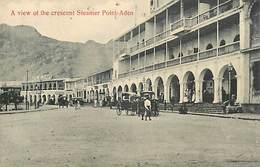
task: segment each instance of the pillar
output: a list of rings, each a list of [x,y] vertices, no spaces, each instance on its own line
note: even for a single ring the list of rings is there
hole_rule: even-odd
[[[243,86],[242,82],[241,77],[242,79],[241,75],[236,75],[237,83],[237,97],[236,102],[241,103],[243,102],[243,98],[245,98],[241,96],[243,95],[242,92],[242,88],[243,90],[242,84]],[[247,96],[249,95],[244,95]]]
[[[221,79],[216,77],[217,78],[213,78],[214,80],[214,99],[213,103],[220,103],[221,99],[220,101],[220,95],[222,90],[220,86],[221,84],[219,83],[223,81]]]
[[[249,2],[244,2],[241,0],[240,0],[240,4],[244,3],[243,10],[241,10],[240,15],[240,20],[239,24],[240,30],[240,47],[241,49],[245,49],[250,47],[250,14],[248,12],[250,11],[246,10],[249,8]]]
[[[198,103],[202,102],[201,94],[202,92],[202,85],[203,81],[199,80],[195,80],[195,94],[196,100],[195,98],[195,103]]]
[[[184,101],[184,92],[185,94],[184,90],[186,86],[187,83],[185,82],[179,82],[180,86],[180,102],[178,103],[183,103]]]

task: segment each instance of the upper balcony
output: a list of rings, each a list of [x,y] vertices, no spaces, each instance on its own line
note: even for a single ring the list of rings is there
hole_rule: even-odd
[[[132,75],[135,75],[147,72],[163,69],[168,67],[177,66],[183,64],[191,63],[194,62],[204,60],[211,58],[222,56],[234,53],[240,51],[240,41],[236,41],[229,44],[223,45],[225,46],[220,46],[216,48],[209,49],[205,51],[203,51],[196,53],[191,53],[186,56],[177,57],[177,58],[165,61],[164,61],[143,67],[133,70],[130,72],[126,72],[119,74],[119,78],[123,78],[128,77]]]
[[[179,20],[175,22],[170,24],[171,30],[171,34],[174,35],[179,35],[179,33],[184,33],[190,30],[191,30],[191,28],[201,23],[203,23],[206,21],[221,15],[224,13],[225,13],[234,9],[238,9],[239,5],[239,0],[229,0],[225,2],[220,4],[217,6],[212,8],[207,11],[202,13],[197,16],[190,18],[186,18],[184,17]]]
[[[239,8],[239,4],[240,0],[229,0],[213,7],[208,10],[198,14],[192,17],[184,17],[184,16],[178,20],[172,23],[168,23],[168,25],[166,28],[166,30],[160,33],[153,35],[153,36],[146,39],[136,45],[135,45],[131,47],[130,45],[129,53],[127,54],[136,54],[139,50],[146,49],[146,47],[150,47],[153,45],[165,40],[173,35],[177,36],[188,32],[191,30],[203,27],[205,25],[200,25],[202,24],[213,21],[214,23],[214,19],[218,17],[223,17],[223,19],[230,16],[231,15],[226,15],[229,11],[232,15],[234,10],[235,12]]]
[[[172,36],[173,35],[179,35],[183,33],[185,33],[189,31],[190,31],[191,27],[192,27],[198,24],[198,17],[188,18],[183,17],[183,18],[175,22],[170,24],[170,28]]]

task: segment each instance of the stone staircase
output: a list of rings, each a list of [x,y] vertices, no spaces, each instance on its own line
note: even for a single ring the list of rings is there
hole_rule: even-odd
[[[188,112],[192,112],[205,113],[223,113],[223,105],[221,104],[217,104],[203,103],[199,103],[191,104],[193,103],[189,103],[185,105],[187,106]],[[161,110],[178,111],[182,104],[175,104],[173,107],[170,103],[166,103],[166,105],[161,103],[159,106],[160,110]]]

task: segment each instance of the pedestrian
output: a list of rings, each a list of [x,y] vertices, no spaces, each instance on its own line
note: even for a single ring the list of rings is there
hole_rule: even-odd
[[[149,117],[150,122],[151,120],[151,102],[147,96],[145,102],[144,100],[145,114],[145,121],[147,121],[147,117]]]
[[[73,101],[73,103],[76,111],[78,108],[78,100],[77,100]]]
[[[77,100],[77,108],[80,109],[81,105],[80,106],[80,102],[81,101]]]

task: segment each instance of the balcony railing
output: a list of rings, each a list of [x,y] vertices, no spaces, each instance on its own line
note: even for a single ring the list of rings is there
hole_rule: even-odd
[[[239,41],[234,43],[233,43],[222,46],[218,48],[218,55],[220,56],[226,54],[233,53],[231,52],[239,51],[240,49],[240,43]]]
[[[167,31],[160,33],[155,36],[155,42],[161,41],[162,40],[166,38],[167,36]]]
[[[181,62],[182,64],[189,63],[195,61],[197,61],[197,53],[193,53],[195,54],[190,54],[192,55],[185,56],[181,58]]]
[[[167,67],[179,65],[180,63],[180,59],[178,58],[176,59],[174,59],[167,61]]]
[[[155,70],[161,69],[166,67],[165,62],[162,62],[154,65],[156,66],[155,67],[154,66]]]
[[[151,38],[146,41],[146,46],[152,45],[154,42],[154,38]]]
[[[154,67],[153,69],[153,65],[151,65],[146,67],[145,68],[145,72],[153,71]]]
[[[134,75],[138,74],[139,72],[140,74],[139,69],[136,70],[132,71],[131,73]]]
[[[127,53],[127,48],[123,48],[119,51],[119,55],[126,53]]]
[[[191,25],[191,22],[192,18],[183,18],[171,24],[171,31],[174,31],[178,29],[183,28],[185,31],[185,29],[189,29]]]
[[[190,18],[182,18],[179,20],[175,22],[170,24],[170,29],[154,36],[144,42],[141,43],[130,48],[130,52],[132,52],[137,51],[137,50],[153,44],[166,38],[171,35],[171,33],[180,28],[184,28],[179,31],[186,31],[200,23],[201,23],[214,17],[231,10],[239,7],[239,0],[229,0],[225,2],[201,14],[197,16]],[[122,50],[122,52],[124,53],[123,51],[128,51],[126,50]]]
[[[211,49],[210,49],[199,53],[199,60],[201,60],[213,57],[217,56],[217,49],[215,48]]]
[[[129,72],[124,72],[126,73],[119,74],[118,78],[119,77],[120,78],[124,78],[129,76]]]
[[[222,46],[218,48],[215,48],[201,52],[192,54],[181,58],[181,64],[183,64],[205,59],[209,58],[218,56],[223,56],[221,55],[232,53],[240,50],[240,41],[236,42]],[[138,74],[155,70],[163,69],[164,68],[179,65],[180,63],[180,58],[176,58],[178,59],[167,60],[169,61],[159,63],[154,65],[150,65],[140,69],[135,70],[131,72],[133,74]],[[129,74],[131,73],[127,72],[125,73],[119,74],[119,78],[123,78],[129,76]],[[199,54],[199,58],[198,60],[198,56]],[[218,50],[218,54],[217,52]]]
[[[239,7],[239,1],[237,0],[230,0],[228,1],[223,3],[219,5],[219,14],[221,14],[232,9]]]
[[[199,22],[203,22],[216,16],[217,16],[217,11],[218,7],[217,6],[204,13],[200,15],[199,16]]]

